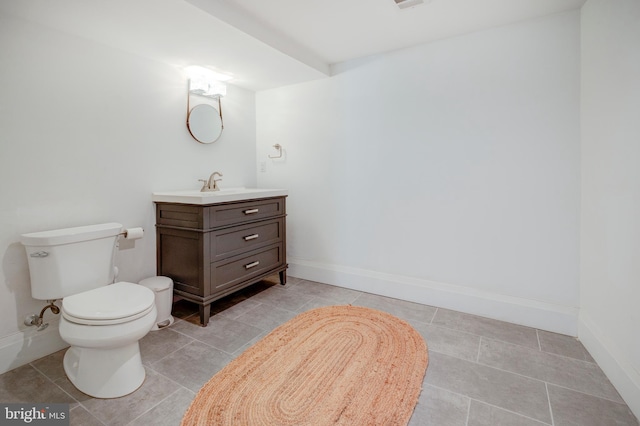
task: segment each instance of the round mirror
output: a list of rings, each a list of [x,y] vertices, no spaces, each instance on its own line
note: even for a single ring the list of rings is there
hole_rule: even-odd
[[[220,136],[222,132],[222,121],[218,110],[212,106],[207,104],[199,104],[192,108],[187,119],[187,125],[191,134],[198,142],[206,144],[215,142]]]

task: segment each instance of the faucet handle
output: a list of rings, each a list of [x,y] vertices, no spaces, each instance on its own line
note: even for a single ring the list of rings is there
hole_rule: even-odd
[[[208,184],[208,180],[204,179],[198,179],[198,181],[203,182],[203,187],[202,185],[201,191],[205,191],[203,190],[207,189]]]

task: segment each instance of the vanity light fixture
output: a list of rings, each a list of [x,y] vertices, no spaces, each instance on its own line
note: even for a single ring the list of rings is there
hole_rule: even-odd
[[[226,85],[220,81],[203,79],[205,78],[194,77],[189,80],[189,93],[192,94],[211,98],[218,99],[226,95]]]
[[[225,82],[233,79],[233,76],[228,74],[214,71],[212,69],[196,65],[192,65],[185,68],[186,73],[189,78],[200,77],[210,80],[216,80],[221,82]]]
[[[189,78],[189,93],[212,98],[218,98],[226,95],[226,86],[224,82],[232,79],[232,76],[220,73],[204,67],[198,66],[190,66],[185,69]]]

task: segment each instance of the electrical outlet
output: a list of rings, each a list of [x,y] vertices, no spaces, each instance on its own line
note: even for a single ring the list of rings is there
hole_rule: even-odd
[[[259,164],[260,168],[259,166],[260,172],[262,172],[263,173],[267,171],[267,165],[266,161],[261,161]]]

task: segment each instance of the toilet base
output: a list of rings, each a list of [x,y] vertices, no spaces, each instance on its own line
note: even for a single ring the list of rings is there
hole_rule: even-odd
[[[131,344],[113,349],[96,349],[71,346],[65,354],[63,365],[68,378],[77,389],[90,396],[98,398],[116,398],[132,393],[141,386],[145,378],[145,370],[141,360],[138,341]]]

